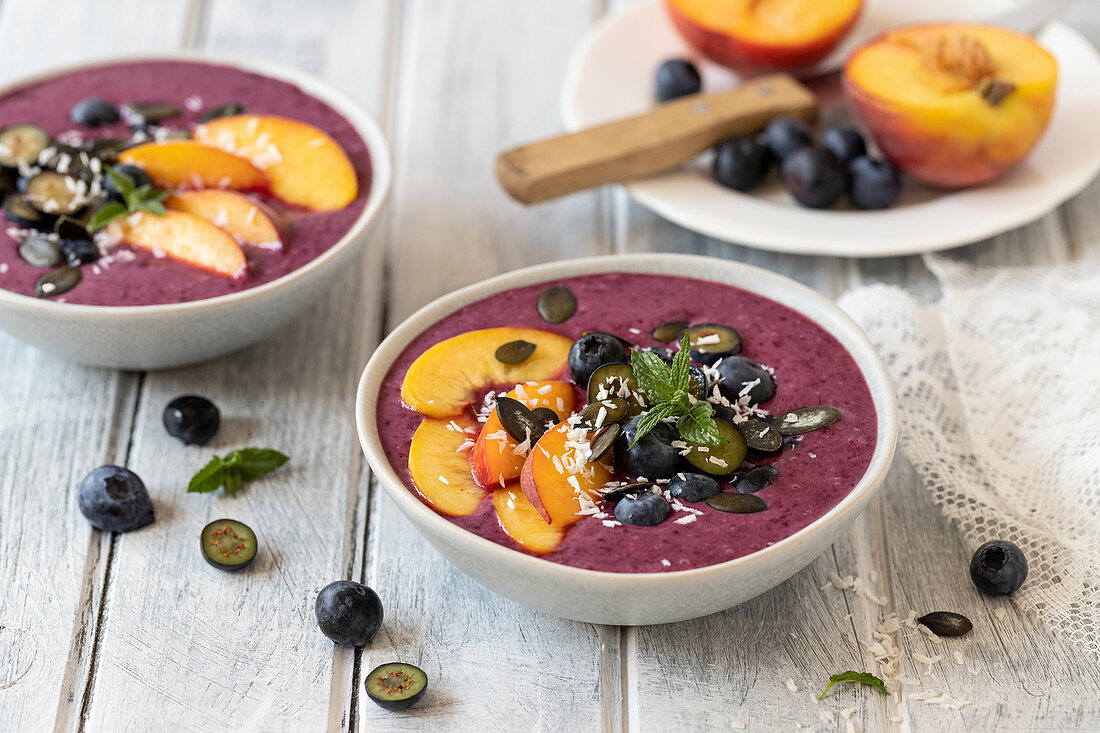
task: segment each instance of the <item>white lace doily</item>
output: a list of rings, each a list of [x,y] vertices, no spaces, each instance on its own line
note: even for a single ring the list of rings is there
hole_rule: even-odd
[[[942,300],[925,307],[897,288],[872,285],[849,293],[839,303],[861,324],[886,361],[896,384],[900,423],[900,446],[945,514],[959,525],[971,546],[993,538],[1011,539],[1024,549],[1029,565],[1029,578],[1013,599],[1039,616],[1057,635],[1100,654],[1100,596],[1095,589],[1100,567],[1100,261],[1012,268],[967,266],[942,257],[925,258],[942,285]]]

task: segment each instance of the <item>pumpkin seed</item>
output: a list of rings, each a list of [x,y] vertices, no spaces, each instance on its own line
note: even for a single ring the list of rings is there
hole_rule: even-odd
[[[588,459],[588,463],[598,462],[604,458],[614,445],[616,440],[620,433],[621,429],[619,424],[613,423],[602,430],[590,444],[591,451],[591,455]]]
[[[557,425],[561,420],[557,413],[552,409],[545,407],[539,407],[531,410],[531,415],[538,425],[542,426],[544,432],[551,425]]]
[[[527,406],[515,399],[501,396],[496,398],[496,413],[507,433],[515,440],[522,443],[529,438],[532,444],[546,431],[545,425],[540,425]]]
[[[78,267],[62,267],[47,273],[38,280],[35,286],[35,296],[40,297],[51,297],[63,294],[74,288],[81,281],[81,273]]]
[[[616,501],[627,495],[650,492],[653,488],[653,484],[649,482],[637,482],[630,483],[620,486],[605,493],[602,498],[606,501]]]
[[[116,162],[119,153],[131,145],[131,141],[125,139],[113,137],[106,137],[92,140],[85,143],[90,155],[105,162],[112,163]]]
[[[720,511],[731,513],[753,513],[767,510],[768,506],[763,500],[753,494],[731,493],[720,493],[705,499],[708,505]]]
[[[973,624],[966,616],[954,612],[936,611],[920,617],[916,620],[938,636],[945,637],[953,637],[965,635],[973,629]]]
[[[240,103],[234,102],[229,102],[205,110],[199,117],[199,122],[206,122],[217,118],[242,114],[246,111],[246,106]]]
[[[783,437],[769,422],[756,418],[748,418],[738,426],[745,438],[747,445],[752,449],[768,452],[773,452],[778,450],[782,447]]]
[[[580,420],[580,424],[590,427],[597,427],[597,421],[600,428],[619,422],[627,416],[631,407],[630,403],[619,397],[609,397],[605,399],[590,403],[578,413]],[[603,418],[599,419],[602,410]]]
[[[156,123],[166,119],[178,117],[182,116],[182,109],[174,105],[162,103],[134,103],[125,107],[133,116],[139,118],[145,123]]]
[[[651,336],[657,341],[666,343],[680,340],[681,335],[687,328],[689,324],[685,321],[669,321],[658,326],[651,331]]]
[[[60,239],[74,241],[86,241],[90,242],[93,238],[84,225],[72,217],[62,215],[58,219],[54,226],[54,231]]]
[[[34,267],[45,268],[55,267],[61,260],[61,253],[58,244],[42,236],[30,236],[19,245],[19,254],[23,260]]]
[[[760,465],[752,468],[736,476],[733,481],[734,488],[740,493],[755,493],[769,487],[778,477],[779,471],[771,465]]]
[[[577,307],[577,298],[569,289],[562,285],[555,285],[542,292],[537,301],[537,310],[541,317],[550,324],[558,324],[567,320],[575,314]]]
[[[802,435],[825,427],[840,418],[840,412],[835,408],[827,406],[811,406],[794,409],[774,421],[774,425],[783,437]]]
[[[531,356],[537,348],[536,344],[522,340],[515,340],[506,343],[497,348],[495,352],[495,358],[502,363],[512,365],[521,363]]]

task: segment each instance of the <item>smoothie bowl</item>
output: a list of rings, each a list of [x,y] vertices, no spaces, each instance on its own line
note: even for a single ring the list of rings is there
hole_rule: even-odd
[[[232,351],[264,338],[320,296],[363,246],[367,232],[389,194],[391,167],[385,140],[377,124],[352,101],[306,74],[265,63],[184,55],[111,60],[50,72],[0,90],[0,328],[37,347],[81,363],[121,368],[160,368],[196,362]]]
[[[574,260],[515,271],[457,291],[426,306],[390,334],[367,364],[357,395],[357,423],[363,449],[387,494],[425,537],[458,568],[492,590],[543,612],[595,623],[652,624],[692,618],[728,608],[785,581],[831,544],[867,504],[889,467],[896,441],[895,402],[885,366],[859,328],[827,299],[787,278],[737,263],[690,256],[640,255]]]

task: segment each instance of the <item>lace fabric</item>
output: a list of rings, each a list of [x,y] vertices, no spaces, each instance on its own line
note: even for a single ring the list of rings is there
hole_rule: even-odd
[[[1100,596],[1095,589],[1100,567],[1100,261],[1012,268],[972,266],[934,255],[925,259],[942,286],[941,300],[922,306],[898,288],[878,285],[856,289],[839,302],[859,322],[887,362],[897,390],[900,425],[900,447],[917,470],[935,503],[957,524],[972,547],[994,537],[1015,541],[1024,551],[1029,563],[1029,578],[1012,599],[1038,615],[1054,633],[1094,653],[1100,653]]]

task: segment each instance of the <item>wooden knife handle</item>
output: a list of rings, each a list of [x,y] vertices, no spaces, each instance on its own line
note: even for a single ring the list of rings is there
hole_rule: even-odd
[[[530,204],[609,183],[628,181],[673,168],[727,138],[756,132],[775,116],[794,115],[812,122],[816,114],[816,99],[811,91],[785,73],[755,78],[733,89],[717,93],[692,95],[656,106],[648,112],[565,135],[545,139],[504,152],[497,158],[497,175],[503,187],[516,200]]]

